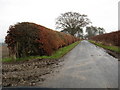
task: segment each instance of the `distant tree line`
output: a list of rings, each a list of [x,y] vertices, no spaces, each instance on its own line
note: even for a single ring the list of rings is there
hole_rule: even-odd
[[[74,36],[76,36],[82,38],[86,38],[97,35],[105,33],[105,29],[100,27],[88,26],[88,25],[92,23],[88,17],[87,19],[87,15],[83,14],[81,14],[74,12],[67,12],[65,13],[60,15],[56,20],[56,29],[61,29],[61,32],[68,33]],[[84,35],[83,27],[84,28],[86,28],[86,35]]]
[[[98,35],[100,35],[105,33],[105,29],[100,27],[88,26],[90,27],[86,27],[86,33],[88,33],[84,36],[87,38]]]

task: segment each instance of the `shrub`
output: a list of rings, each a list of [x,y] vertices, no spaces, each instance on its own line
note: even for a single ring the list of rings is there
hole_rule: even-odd
[[[10,27],[7,33],[8,33],[5,39],[5,41],[8,45],[8,47],[11,53],[11,55],[15,55],[17,57],[24,57],[34,55],[41,55],[39,56],[46,55],[50,55],[56,50],[60,48],[68,45],[74,42],[79,40],[78,38],[71,36],[73,35],[67,34],[66,34],[62,32],[55,31],[40,25],[34,23],[26,22],[21,22],[23,23],[18,23],[12,26],[10,26]]]
[[[116,32],[107,33],[102,35],[98,35],[90,38],[89,39],[99,42],[100,42],[106,45],[110,45],[119,46],[120,48],[120,31],[116,31]]]

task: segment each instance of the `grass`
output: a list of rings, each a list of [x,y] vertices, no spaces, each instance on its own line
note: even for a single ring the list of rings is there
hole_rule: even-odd
[[[58,59],[65,55],[67,53],[77,45],[78,45],[80,41],[78,41],[69,45],[59,49],[56,51],[50,56],[32,56],[21,58],[16,58],[16,61],[28,60],[35,59]],[[13,60],[13,59],[9,57],[10,58],[3,58],[2,61],[5,62],[12,62]]]
[[[90,40],[88,41],[96,45],[105,49],[107,49],[115,52],[120,53],[120,47],[116,46],[110,46],[104,45],[100,43],[96,43],[95,41]]]

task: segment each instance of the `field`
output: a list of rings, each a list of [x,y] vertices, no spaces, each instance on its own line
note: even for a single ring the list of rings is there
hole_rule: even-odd
[[[1,47],[0,45],[0,58],[4,58],[9,57],[9,51],[6,45],[2,45]]]

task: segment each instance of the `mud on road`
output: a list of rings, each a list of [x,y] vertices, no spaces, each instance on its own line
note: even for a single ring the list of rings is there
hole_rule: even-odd
[[[48,78],[50,73],[56,72],[58,71],[54,69],[57,68],[59,68],[61,66],[60,63],[61,61],[62,63],[63,59],[55,60],[57,59],[34,59],[36,60],[23,61],[15,62],[7,63],[3,63],[2,66],[2,86],[5,87],[14,87],[18,86],[16,87],[20,86],[18,87],[23,86],[36,86],[36,84],[38,81],[40,85],[40,81],[41,83],[47,78]]]

